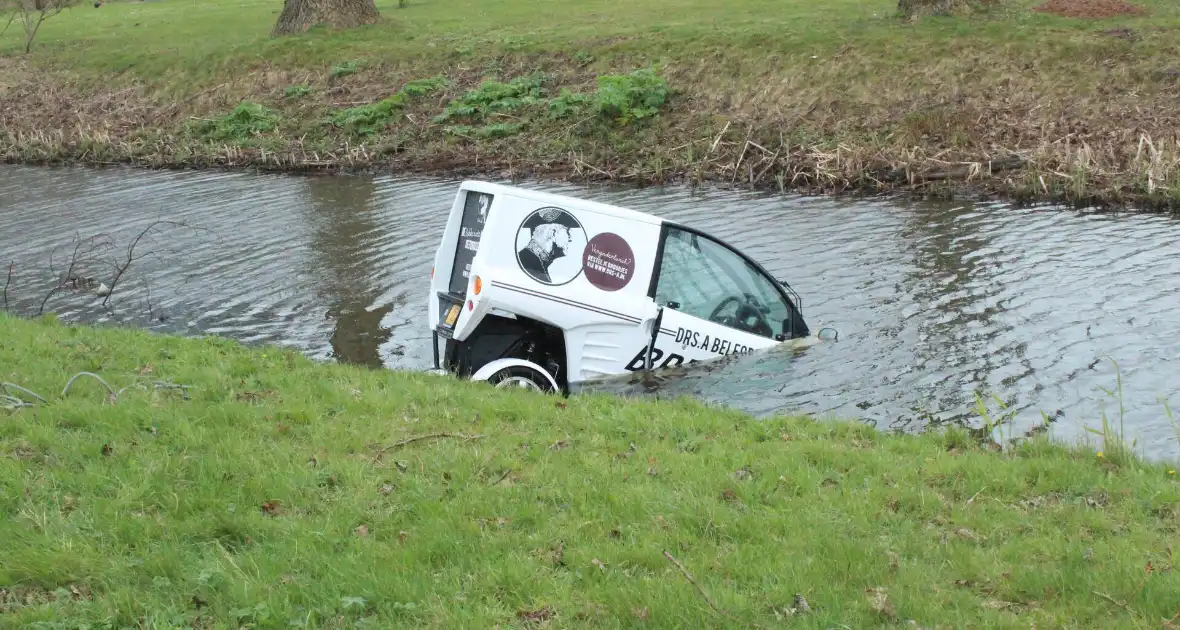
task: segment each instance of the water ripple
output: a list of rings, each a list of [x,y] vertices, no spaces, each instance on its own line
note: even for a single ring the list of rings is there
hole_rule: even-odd
[[[1044,208],[1018,209],[995,203],[973,205],[861,202],[674,188],[662,190],[544,185],[538,188],[613,202],[703,228],[748,252],[799,292],[809,324],[840,328],[842,341],[793,352],[778,349],[669,378],[655,396],[688,394],[762,415],[795,411],[860,417],[879,426],[910,429],[932,422],[953,422],[971,413],[977,392],[997,395],[1018,414],[1018,431],[1062,411],[1057,433],[1073,439],[1098,422],[1105,389],[1116,386],[1110,356],[1122,370],[1127,424],[1150,455],[1174,454],[1176,440],[1158,397],[1177,394],[1180,383],[1166,377],[1166,367],[1180,351],[1180,321],[1171,315],[1180,295],[1175,251],[1180,231],[1172,218],[1088,214]],[[95,307],[102,300],[83,293],[54,295],[48,306],[68,318],[102,322],[136,316],[136,323],[165,332],[222,334],[245,341],[287,344],[318,358],[416,370],[429,365],[431,353],[424,315],[432,255],[458,182],[444,179],[334,178],[211,172],[167,172],[1,167],[0,172],[0,255],[18,262],[10,297],[14,309],[34,312],[53,282],[49,262],[61,273],[75,235],[109,234],[114,246],[98,254],[116,260],[132,237],[157,218],[187,222],[195,229],[163,230],[120,287],[114,314]],[[639,385],[611,383],[608,390],[642,396]],[[85,271],[104,278],[109,272],[93,264]]]

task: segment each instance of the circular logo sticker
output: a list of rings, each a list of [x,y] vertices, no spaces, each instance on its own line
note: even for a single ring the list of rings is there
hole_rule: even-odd
[[[585,271],[587,280],[594,286],[605,291],[616,291],[625,287],[633,276],[635,268],[635,262],[632,250],[626,241],[616,233],[604,232],[596,235],[588,242],[584,250],[582,265]]]
[[[572,281],[581,271],[581,252],[586,242],[585,230],[578,220],[568,212],[556,207],[544,207],[531,212],[521,224],[516,237],[517,261],[523,271],[536,282],[552,286],[562,285]]]

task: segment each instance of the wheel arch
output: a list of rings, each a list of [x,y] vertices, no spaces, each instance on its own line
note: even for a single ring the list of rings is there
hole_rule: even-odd
[[[485,381],[497,372],[503,369],[513,367],[525,367],[534,370],[543,376],[555,392],[562,392],[563,388],[558,384],[556,380],[546,369],[535,363],[524,359],[514,358],[502,358],[490,362],[484,365],[471,376],[471,381]]]

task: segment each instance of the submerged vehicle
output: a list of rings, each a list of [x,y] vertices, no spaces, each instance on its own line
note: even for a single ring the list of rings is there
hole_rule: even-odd
[[[461,183],[434,259],[429,304],[435,372],[512,387],[568,394],[570,385],[593,379],[702,361],[737,353],[747,353],[811,336],[794,291],[740,251],[705,232],[652,215],[604,203],[479,181]]]

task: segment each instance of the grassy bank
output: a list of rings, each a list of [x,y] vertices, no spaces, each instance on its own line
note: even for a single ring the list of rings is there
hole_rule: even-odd
[[[622,402],[608,397],[544,398],[430,377],[314,363],[286,350],[244,348],[228,341],[166,338],[125,330],[79,328],[0,317],[0,379],[40,393],[48,403],[0,413],[0,626],[25,628],[530,627],[876,627],[916,621],[919,627],[1156,627],[1180,613],[1180,582],[1172,554],[1180,508],[1180,486],[1167,468],[1031,442],[1002,455],[960,434],[890,436],[863,426],[783,418],[762,422],[689,403]],[[89,375],[66,384],[80,370],[98,374],[117,394]],[[7,393],[35,403],[33,396],[10,386]]]
[[[641,3],[496,0],[453,2],[413,0],[402,10],[391,0],[378,1],[386,22],[369,27],[275,39],[267,35],[282,5],[274,0],[157,1],[83,5],[45,22],[32,54],[23,56],[16,29],[0,39],[0,151],[9,162],[129,162],[153,166],[252,166],[276,169],[351,169],[549,176],[653,183],[684,180],[818,192],[910,192],[922,195],[964,193],[1162,208],[1180,205],[1180,65],[1180,5],[1166,0],[1138,0],[1145,13],[1097,20],[1066,18],[1037,10],[1034,0],[1013,0],[954,16],[902,21],[892,0],[739,0],[723,3],[694,0],[657,0]]]

